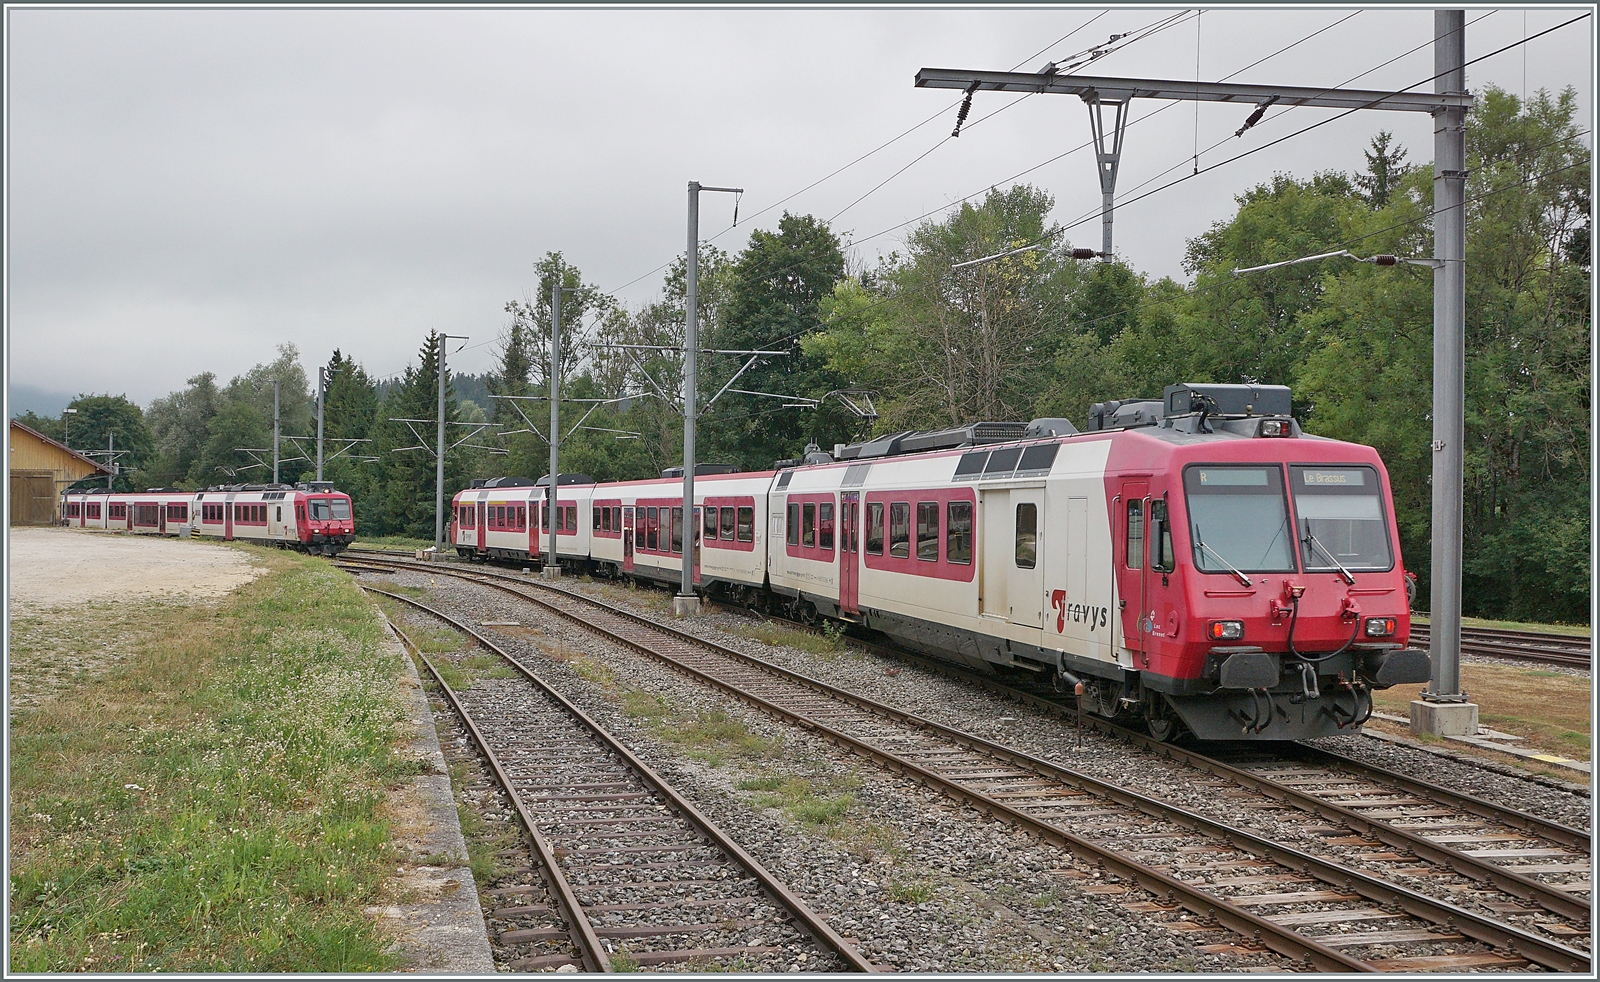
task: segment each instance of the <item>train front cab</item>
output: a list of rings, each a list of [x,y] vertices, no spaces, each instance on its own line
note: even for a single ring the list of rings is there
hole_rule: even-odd
[[[1135,697],[1158,737],[1186,729],[1203,740],[1303,739],[1354,731],[1370,715],[1372,689],[1429,680],[1427,653],[1408,648],[1409,608],[1387,473],[1371,448],[1316,438],[1171,440],[1144,431],[1119,434],[1107,473],[1122,646],[1140,691],[1126,691],[1133,679],[1085,678],[1092,704],[1106,712]]]
[[[330,490],[294,494],[292,502],[276,502],[279,509],[286,504],[294,505],[294,513],[287,519],[295,524],[285,528],[285,519],[275,512],[274,517],[279,527],[278,534],[286,539],[294,538],[309,552],[333,556],[347,548],[354,539],[354,529],[352,503],[347,494]]]

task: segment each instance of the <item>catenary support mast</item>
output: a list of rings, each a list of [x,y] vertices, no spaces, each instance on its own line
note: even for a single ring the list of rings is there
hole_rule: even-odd
[[[694,540],[697,523],[694,516],[694,482],[696,463],[698,321],[698,201],[701,190],[742,194],[742,189],[704,186],[691,180],[688,184],[688,222],[686,267],[685,327],[683,392],[684,436],[683,494],[681,533],[681,576],[679,593],[674,599],[674,616],[690,616],[699,613],[699,602],[693,583]],[[668,528],[669,546],[671,533],[669,516]]]
[[[1434,242],[1436,265],[1434,274],[1433,427],[1430,606],[1430,649],[1434,674],[1421,706],[1414,707],[1413,716],[1434,720],[1431,731],[1469,735],[1476,732],[1476,709],[1461,690],[1460,661],[1464,457],[1465,183],[1465,108],[1447,107],[1435,113]],[[1435,90],[1441,95],[1465,94],[1464,10],[1435,11]]]

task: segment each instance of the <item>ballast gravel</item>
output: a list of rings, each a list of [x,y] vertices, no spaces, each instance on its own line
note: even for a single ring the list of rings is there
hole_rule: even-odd
[[[866,695],[933,720],[1199,812],[1314,855],[1328,857],[1427,894],[1536,931],[1545,914],[1505,914],[1490,906],[1508,898],[1461,876],[1396,874],[1394,864],[1370,859],[1375,846],[1291,807],[1260,807],[1260,797],[1231,788],[1231,782],[1210,780],[1192,770],[1087,729],[1079,736],[1070,722],[1011,702],[964,683],[853,647],[820,655],[753,639],[740,632],[759,623],[759,615],[719,609],[678,625],[707,638],[781,666]],[[1390,744],[1359,736],[1328,738],[1327,748],[1578,828],[1589,828],[1589,796],[1469,761],[1445,761],[1423,750]],[[595,583],[574,587],[658,618],[648,593]]]
[[[712,689],[501,593],[442,577],[397,572],[384,577],[396,583],[426,587],[442,609],[468,621],[518,623],[482,629],[619,738],[871,958],[900,971],[987,972],[1137,971],[1182,972],[1293,970],[1299,967],[1268,951],[1246,949],[1244,940],[1223,930],[1201,930],[1181,911],[1129,910],[1124,904],[1147,904],[1150,896],[1111,882],[1098,870],[1033,839],[733,701]],[[626,693],[647,693],[671,708],[671,720],[718,719],[736,722],[761,745],[780,749],[747,755],[674,743],[671,725],[628,710]],[[807,783],[817,804],[847,802],[842,817],[806,822],[804,807],[787,809],[763,789],[782,779]],[[887,677],[888,666],[843,656],[818,662],[867,682]],[[762,963],[762,970],[805,971],[797,950],[793,962]],[[734,637],[774,661],[774,647]],[[697,634],[727,615],[714,614],[693,623]],[[799,665],[810,656],[786,652]],[[962,686],[951,695],[972,696]]]

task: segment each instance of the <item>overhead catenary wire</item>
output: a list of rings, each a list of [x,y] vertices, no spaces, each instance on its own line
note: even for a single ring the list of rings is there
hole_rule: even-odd
[[[1199,169],[1195,173],[1168,183],[1145,193],[1118,203],[1115,207],[1122,208],[1169,189],[1201,173],[1206,173],[1224,166],[1263,150],[1299,136],[1357,111],[1359,109],[1350,109],[1328,119],[1323,120],[1278,138],[1268,143]],[[852,244],[858,245],[863,242],[872,240],[926,218],[962,204],[985,191],[978,191],[938,208],[934,209],[865,237],[853,240]],[[1466,65],[1471,65],[1512,49],[1526,44],[1544,35],[1577,22],[1588,16],[1588,12],[1545,30],[1466,62]],[[1292,48],[1310,38],[1336,27],[1360,13],[1356,11],[1278,50],[1252,63],[1244,68],[1224,78],[1231,78],[1240,73]],[[1086,143],[1049,159],[1025,170],[1001,182],[989,185],[985,190],[991,190],[1001,184],[1009,183],[1048,164],[1053,163],[1071,154],[1086,148],[1092,144]],[[847,319],[859,316],[879,306],[904,298],[907,294],[894,294],[879,299],[864,307],[845,315]],[[1100,210],[1097,210],[1091,215],[1055,229],[1050,233],[1035,241],[1047,241],[1060,235],[1074,227],[1080,225],[1098,215]],[[1350,81],[1357,80],[1426,46],[1431,41],[1411,49],[1384,62],[1377,66],[1351,78]],[[1130,126],[1149,118],[1170,107],[1176,103],[1171,103],[1128,123]],[[1431,76],[1397,91],[1402,92],[1432,80],[1438,76]],[[1491,11],[1471,23],[1476,23],[1495,13]],[[771,343],[779,343],[783,341],[792,340],[794,336],[790,336]],[[1100,320],[1108,316],[1127,311],[1111,313],[1095,319]],[[1373,235],[1381,233],[1372,233],[1360,238],[1369,238]],[[1275,118],[1282,115],[1281,111],[1270,118]],[[639,277],[629,283],[636,282],[644,277]],[[802,257],[801,261],[810,257]],[[941,110],[941,114],[948,110]],[[1400,223],[1403,225],[1412,223]],[[1351,241],[1361,241],[1357,239]]]
[[[961,100],[956,100],[882,143],[796,191],[746,217],[747,222],[779,207],[796,197],[814,188],[898,142],[903,138],[946,115],[950,109],[958,106]],[[1110,11],[1101,11],[1074,29],[1018,63],[1013,69],[1017,68],[1084,29],[1105,16]],[[669,260],[607,292],[614,294],[667,268],[675,260]],[[704,240],[709,243],[714,241],[734,228],[737,222]]]
[[[1093,146],[1092,140],[1076,146],[981,189],[908,219],[863,237],[851,239],[849,245],[858,246],[964,204],[980,195],[1004,185],[1008,185],[1033,172]],[[1218,81],[1227,81],[1327,31],[1339,26],[1360,14],[1359,9],[1323,27],[1311,32],[1223,77]],[[1177,102],[1170,102],[1128,122],[1128,128],[1149,119],[1175,106]],[[1035,93],[1029,93],[977,120],[968,126],[968,131],[983,121],[1014,106]],[[779,267],[772,272],[780,273],[796,267],[801,263],[815,258],[815,254],[808,254],[787,265]],[[1433,43],[1429,41],[1384,63],[1387,64]],[[1374,68],[1354,77],[1359,78],[1378,69]],[[1099,215],[1100,211],[1098,205],[1092,214]]]
[[[1151,190],[1120,201],[1111,207],[1115,211],[1188,181],[1196,177],[1250,156],[1353,114],[1375,106],[1382,101],[1382,96],[1366,104],[1341,111],[1337,114],[1198,170],[1194,173],[1185,175]],[[1539,37],[1575,23],[1591,16],[1588,11],[1579,16],[1531,36],[1465,62],[1463,68],[1523,45]],[[1092,220],[1103,212],[1097,209],[1094,213],[1059,227],[1023,245],[1037,244],[1056,237],[1072,228]],[[1444,73],[1438,73],[1387,94],[1402,93],[1437,79]]]

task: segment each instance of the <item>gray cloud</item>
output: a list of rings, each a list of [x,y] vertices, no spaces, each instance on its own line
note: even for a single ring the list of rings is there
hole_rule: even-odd
[[[747,217],[953,102],[952,93],[913,90],[910,78],[922,66],[1035,69],[1044,61],[1160,20],[1172,10],[1115,9],[1042,55],[1031,55],[1099,13],[1067,10],[880,11],[8,10],[10,378],[59,391],[123,391],[144,403],[206,369],[226,378],[272,357],[275,344],[292,340],[311,366],[339,346],[381,375],[404,367],[431,326],[489,342],[503,326],[502,304],[528,289],[532,261],[560,249],[602,288],[617,288],[683,250],[686,181],[745,186],[741,214]],[[1177,276],[1185,241],[1231,213],[1233,195],[1274,173],[1362,167],[1361,149],[1379,128],[1391,129],[1416,163],[1431,160],[1431,121],[1425,115],[1361,113],[1132,205],[1117,218],[1117,250],[1138,270]],[[1003,180],[1088,140],[1086,113],[1076,98],[1033,97],[970,129],[840,216],[834,226],[857,241]],[[1431,10],[1372,9],[1239,77],[1245,81],[1331,86],[1430,39]],[[1232,135],[1247,109],[1181,104],[1129,129],[1120,190],[1177,167],[1157,184],[1191,171],[1193,150]],[[1204,13],[1198,28],[1200,75],[1217,79],[1350,12],[1248,9]],[[1469,68],[1469,82],[1520,91],[1576,85],[1586,118],[1592,102],[1587,22],[1529,44],[1525,84],[1521,49]],[[953,111],[783,207],[828,218],[941,140],[953,122]],[[1100,74],[1194,77],[1197,44],[1192,20],[1096,62]],[[1092,216],[1071,237],[1099,241],[1093,158],[1081,151],[1022,178],[1052,191],[1062,222]],[[1468,30],[1469,58],[1522,38],[1524,13],[1502,9]],[[1283,135],[1329,113],[1297,109],[1200,158],[1203,165]],[[1429,46],[1353,84],[1373,88],[1406,86],[1433,73]],[[728,225],[732,201],[706,197],[701,229],[712,236]],[[863,262],[897,246],[910,227],[861,243]],[[1541,9],[1526,14],[1530,34],[1576,13]],[[624,300],[642,304],[660,286],[656,275],[627,288]],[[458,356],[463,371],[488,367],[491,345]],[[976,100],[973,121],[1012,100],[987,93]],[[715,240],[737,251],[744,227]],[[1136,116],[1166,104],[1138,103]],[[781,209],[754,221],[770,227]]]

